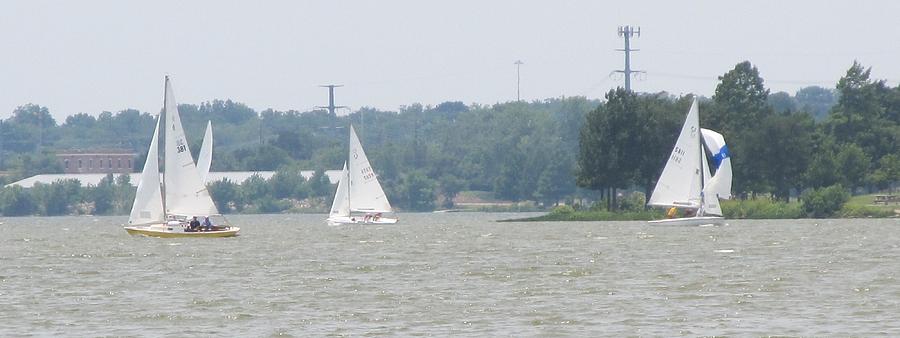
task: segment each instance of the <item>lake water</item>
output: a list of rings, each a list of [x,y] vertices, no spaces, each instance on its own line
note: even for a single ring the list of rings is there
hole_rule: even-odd
[[[127,235],[120,225],[126,217],[5,218],[0,226],[0,336],[120,336],[124,335],[189,336],[427,335],[514,336],[550,335],[609,336],[636,335],[664,336],[683,335],[900,336],[900,219],[733,221],[722,227],[650,227],[641,222],[494,223],[498,219],[525,216],[521,214],[450,213],[446,214],[400,214],[400,225],[327,227],[321,215],[269,215],[229,217],[242,228],[240,237],[220,239],[161,239]]]

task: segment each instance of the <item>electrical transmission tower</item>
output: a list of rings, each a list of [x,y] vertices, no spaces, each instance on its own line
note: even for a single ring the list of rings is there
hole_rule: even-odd
[[[633,37],[640,37],[640,27],[635,28],[630,26],[620,26],[618,29],[618,35],[624,38],[625,48],[616,50],[625,52],[625,66],[624,70],[617,70],[614,72],[622,73],[624,74],[625,84],[625,88],[627,91],[631,91],[631,78],[633,73],[644,73],[643,71],[633,70],[631,69],[630,58],[630,53],[633,51],[640,51],[637,49],[631,49],[630,44],[630,39]]]
[[[320,87],[325,87],[329,89],[329,102],[328,106],[317,106],[317,108],[327,108],[329,112],[332,116],[336,114],[335,110],[339,108],[348,108],[345,106],[335,106],[334,101],[334,87],[341,87],[344,85],[337,85],[331,84],[329,85],[320,85]]]
[[[517,102],[520,101],[520,67],[523,63],[524,64],[520,59],[513,63],[516,65],[517,77]]]

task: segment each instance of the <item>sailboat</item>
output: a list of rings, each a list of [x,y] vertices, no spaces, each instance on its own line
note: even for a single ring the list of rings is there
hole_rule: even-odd
[[[130,234],[136,234],[157,237],[228,237],[237,235],[240,228],[226,225],[213,226],[210,231],[186,231],[187,221],[194,217],[202,218],[220,215],[205,185],[201,181],[200,174],[188,147],[170,81],[167,75],[165,82],[164,117],[158,118],[138,187],[126,230]],[[158,140],[161,127],[165,128],[164,149],[163,157],[165,165],[163,179],[160,181],[158,151]]]
[[[391,213],[393,210],[366,156],[355,130],[351,124],[350,130],[349,161],[344,163],[341,177],[339,181],[330,213],[326,221],[331,225],[364,223],[369,224],[393,224],[397,222],[396,218],[383,217],[381,213]],[[364,213],[364,215],[353,216],[353,212]]]
[[[699,125],[699,117],[698,100],[694,98],[676,143],[648,202],[650,206],[682,209],[695,214],[690,216],[649,221],[652,225],[712,225],[725,223],[719,203],[719,198],[730,198],[731,182],[732,177],[730,155],[723,136],[719,133],[708,129],[701,129]],[[714,176],[710,174],[710,166],[707,157],[707,151],[713,159],[716,171]]]

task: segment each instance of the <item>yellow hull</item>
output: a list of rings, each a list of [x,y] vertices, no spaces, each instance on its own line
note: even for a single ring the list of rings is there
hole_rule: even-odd
[[[125,227],[125,230],[132,235],[140,235],[163,238],[197,238],[220,237],[229,237],[236,236],[241,228],[238,227],[230,227],[226,230],[210,231],[195,232],[173,231],[169,231],[157,229],[153,229],[144,227]]]

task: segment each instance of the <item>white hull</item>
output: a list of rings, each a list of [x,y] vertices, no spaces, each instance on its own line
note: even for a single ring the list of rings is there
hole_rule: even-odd
[[[345,224],[393,224],[397,223],[398,219],[383,217],[381,217],[376,220],[370,219],[366,222],[363,217],[350,217],[342,216],[340,217],[331,217],[326,220],[329,225],[334,226]]]
[[[155,224],[148,226],[128,226],[124,227],[129,234],[136,235],[142,235],[151,237],[172,238],[186,238],[195,237],[199,238],[218,237],[229,237],[236,236],[241,229],[238,227],[220,227],[216,230],[207,231],[185,232],[182,227],[175,227],[162,224]]]
[[[690,226],[713,225],[722,225],[725,221],[723,217],[717,216],[701,216],[695,217],[677,218],[648,221],[648,225],[667,226]]]

